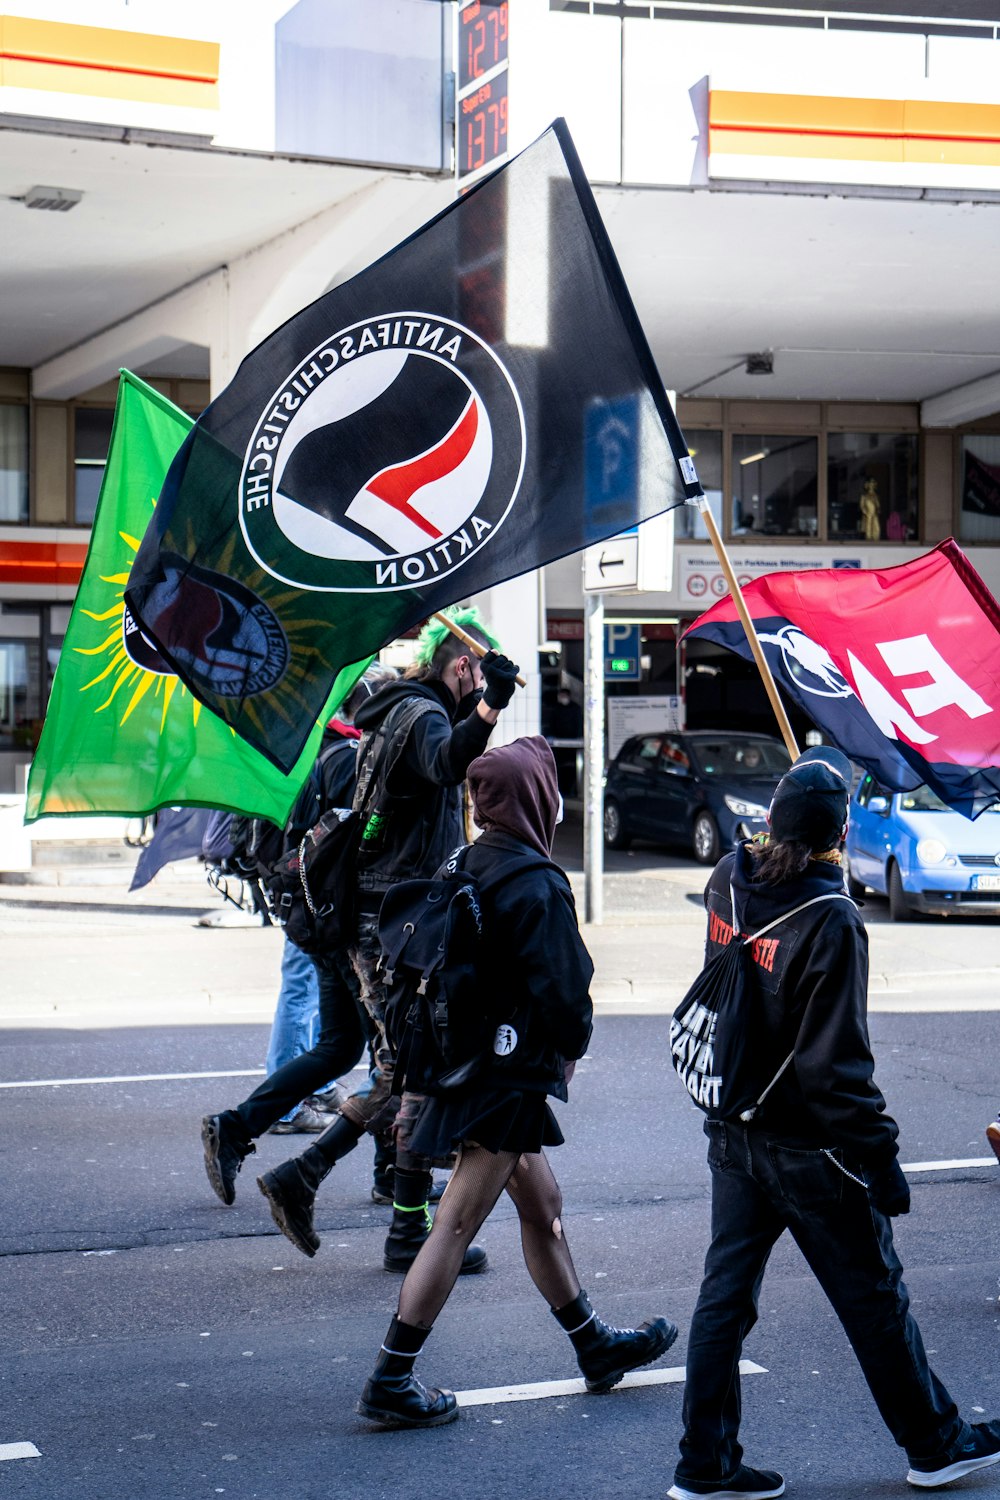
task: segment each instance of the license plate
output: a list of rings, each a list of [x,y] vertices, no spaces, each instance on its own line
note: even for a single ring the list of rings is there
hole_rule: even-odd
[[[980,874],[974,877],[974,888],[977,890],[1000,890],[1000,873],[996,874]]]

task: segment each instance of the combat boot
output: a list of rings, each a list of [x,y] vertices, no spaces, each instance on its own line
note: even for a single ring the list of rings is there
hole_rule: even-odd
[[[607,1393],[629,1372],[654,1361],[670,1348],[678,1336],[678,1327],[662,1317],[645,1322],[637,1329],[618,1329],[605,1324],[594,1311],[585,1292],[581,1291],[573,1302],[552,1312],[571,1339],[588,1392]]]

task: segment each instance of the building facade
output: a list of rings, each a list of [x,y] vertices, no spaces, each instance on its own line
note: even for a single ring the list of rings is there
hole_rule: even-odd
[[[779,567],[891,566],[954,534],[994,592],[1000,592],[1000,345],[995,271],[1000,240],[1000,27],[984,0],[942,0],[922,19],[898,2],[728,4],[694,0],[364,0],[222,0],[209,7],[186,0],[22,0],[0,12],[0,514],[0,792],[16,786],[30,758],[83,561],[110,431],[117,369],[129,367],[194,415],[229,381],[243,355],[290,315],[376,257],[451,200],[460,184],[525,146],[559,114],[567,119],[711,504],[742,579]],[[738,663],[681,658],[678,631],[724,588],[696,511],[675,512],[666,590],[608,595],[609,620],[639,625],[638,680],[610,685],[613,694],[685,698],[693,723],[764,713]],[[510,651],[534,669],[509,728],[532,729],[557,681],[582,677],[583,594],[579,557],[492,591],[483,604]]]

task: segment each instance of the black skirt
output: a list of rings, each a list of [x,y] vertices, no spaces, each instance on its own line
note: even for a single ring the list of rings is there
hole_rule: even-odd
[[[420,1109],[407,1146],[414,1154],[429,1157],[445,1157],[463,1142],[475,1143],[495,1154],[505,1152],[517,1154],[537,1153],[544,1147],[555,1147],[564,1143],[564,1137],[544,1094],[493,1089],[450,1097],[426,1097]]]

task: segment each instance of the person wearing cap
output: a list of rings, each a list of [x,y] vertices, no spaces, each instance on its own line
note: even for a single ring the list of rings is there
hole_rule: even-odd
[[[739,935],[751,935],[787,913],[792,915],[753,947],[754,1037],[759,1049],[762,1087],[779,1075],[751,1119],[705,1120],[712,1185],[712,1237],[689,1337],[680,1459],[669,1494],[673,1500],[716,1500],[783,1495],[782,1475],[742,1464],[739,1363],[743,1341],[755,1323],[760,1286],[770,1252],[785,1229],[791,1233],[845,1329],[884,1422],[909,1459],[908,1482],[917,1487],[938,1487],[1000,1461],[1000,1421],[967,1425],[949,1393],[929,1366],[893,1244],[891,1218],[909,1211],[911,1193],[897,1159],[897,1128],[874,1081],[866,1013],[868,966],[866,933],[857,907],[845,894],[840,852],[846,829],[852,768],[846,757],[830,746],[817,746],[798,758],[779,783],[769,811],[769,833],[723,857],[704,892],[708,921],[707,961]]]

